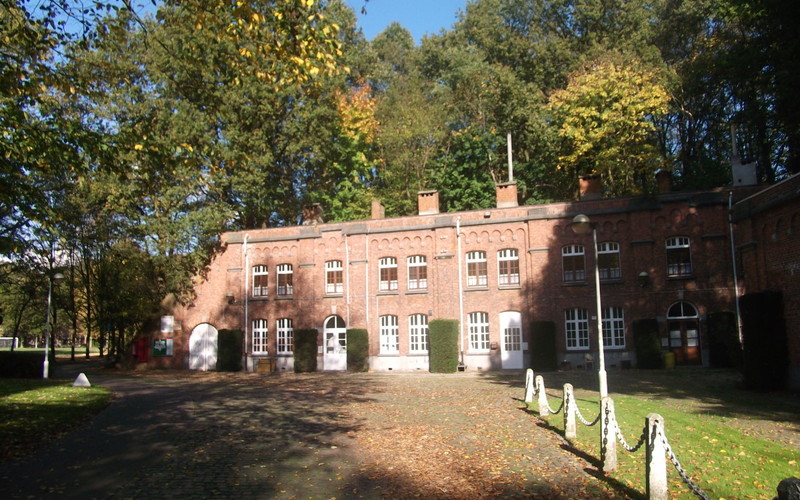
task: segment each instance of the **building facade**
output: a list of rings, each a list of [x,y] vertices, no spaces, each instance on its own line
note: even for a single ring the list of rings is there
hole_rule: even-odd
[[[663,192],[647,198],[602,199],[591,186],[580,201],[518,207],[515,184],[498,184],[494,209],[440,214],[437,192],[419,192],[419,215],[384,219],[381,204],[374,202],[372,220],[324,224],[315,219],[308,225],[232,232],[222,235],[223,247],[196,286],[196,298],[163,320],[161,331],[150,340],[161,350],[148,361],[152,365],[215,369],[217,331],[229,329],[244,331],[243,354],[246,370],[293,370],[293,330],[317,329],[320,370],[345,370],[347,329],[362,328],[369,332],[370,369],[378,371],[428,371],[427,326],[432,319],[459,319],[459,348],[464,371],[528,368],[538,348],[533,340],[531,324],[551,321],[556,332],[554,355],[559,366],[582,368],[594,361],[599,350],[594,273],[599,274],[606,367],[621,368],[637,365],[632,326],[636,320],[656,320],[663,350],[674,353],[677,364],[709,365],[710,349],[706,320],[711,312],[735,312],[735,293],[729,204],[750,194],[754,190],[736,189],[683,193]],[[577,234],[570,226],[578,213],[588,216],[596,231],[597,259],[592,234]]]

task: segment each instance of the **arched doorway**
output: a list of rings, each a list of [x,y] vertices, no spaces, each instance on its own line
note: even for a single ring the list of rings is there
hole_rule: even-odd
[[[216,370],[218,346],[218,331],[212,324],[204,323],[195,327],[192,331],[189,341],[189,368],[193,370],[208,371]]]
[[[503,369],[523,369],[522,343],[521,313],[516,311],[507,311],[500,314],[501,348],[501,361]]]
[[[323,334],[323,343],[324,347],[323,366],[323,371],[342,371],[347,369],[347,360],[346,349],[347,343],[345,322],[338,315],[334,315],[327,318],[324,323]]]
[[[675,354],[676,365],[698,365],[702,363],[700,340],[699,317],[696,307],[688,302],[681,301],[675,303],[668,308],[667,314],[668,336],[665,340],[666,347]]]

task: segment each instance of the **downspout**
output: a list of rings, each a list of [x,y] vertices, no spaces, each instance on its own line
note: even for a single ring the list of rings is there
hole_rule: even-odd
[[[740,343],[740,350],[743,343],[742,327],[741,318],[741,314],[739,300],[739,291],[737,270],[736,261],[735,241],[734,236],[734,226],[732,218],[733,201],[732,198],[732,190],[729,194],[729,211],[728,215],[731,247],[732,265],[734,283],[735,299],[735,305],[737,329],[738,336]]]
[[[370,268],[369,255],[369,233],[366,233],[364,237],[365,237],[365,255],[366,259],[364,276],[365,278],[365,291],[364,295],[365,311],[365,328],[369,331],[370,323],[370,307],[369,284],[369,272]]]
[[[350,281],[350,271],[349,248],[349,242],[347,234],[344,235],[345,249],[345,268],[346,308],[346,317],[345,324],[349,326],[351,325],[350,318],[350,304],[351,300]]]
[[[249,352],[249,332],[248,323],[249,319],[248,314],[249,299],[248,288],[249,270],[250,268],[249,263],[248,242],[249,234],[245,233],[243,243],[244,267],[243,298],[244,298],[244,323],[243,327],[244,335],[244,346],[245,368],[247,372]]]
[[[464,357],[465,348],[464,343],[464,315],[463,292],[463,278],[461,241],[460,226],[461,216],[457,216],[456,221],[457,251],[458,255],[457,261],[458,269],[459,322],[459,339],[460,345],[461,367],[465,366]]]

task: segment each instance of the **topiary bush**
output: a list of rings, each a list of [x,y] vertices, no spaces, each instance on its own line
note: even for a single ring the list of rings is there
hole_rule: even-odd
[[[293,331],[294,337],[294,370],[297,373],[310,372],[315,372],[317,369],[318,333],[316,329],[297,329]]]
[[[347,369],[351,372],[365,372],[369,371],[369,350],[368,331],[365,329],[349,329],[347,332]]]
[[[43,374],[43,352],[38,352],[0,351],[0,377],[5,378],[42,378]],[[49,361],[51,369],[55,360],[51,352],[49,355]]]
[[[436,319],[429,323],[429,354],[430,372],[435,373],[457,373],[459,361],[458,340],[458,321],[450,319]]]
[[[218,348],[217,371],[224,372],[235,372],[242,371],[243,331],[236,329],[231,330],[227,329],[218,330]]]
[[[641,369],[656,369],[663,368],[663,364],[661,344],[657,320],[653,319],[639,319],[632,322],[635,348],[637,360],[637,367]]]
[[[782,389],[788,378],[789,369],[788,342],[783,311],[782,293],[777,290],[746,294],[740,298],[740,307],[743,332],[743,366],[744,384],[747,389],[762,391]]]
[[[708,314],[707,324],[708,328],[709,352],[709,358],[711,367],[716,368],[722,368],[741,367],[742,357],[741,345],[739,340],[735,314],[731,312],[712,312]]]

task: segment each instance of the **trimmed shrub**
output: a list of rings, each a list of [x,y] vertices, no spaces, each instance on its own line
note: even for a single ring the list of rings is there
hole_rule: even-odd
[[[458,340],[458,321],[450,319],[436,319],[429,322],[429,352],[430,372],[435,373],[457,373],[459,361]]]
[[[296,373],[313,372],[317,371],[318,333],[317,329],[298,329],[293,331],[294,339],[294,370]]]
[[[5,378],[42,378],[43,372],[43,352],[34,352],[28,351],[24,352],[16,351],[0,351],[0,377]],[[51,371],[55,360],[51,352],[49,355],[49,362]]]
[[[347,332],[347,370],[353,372],[367,372],[369,369],[368,357],[369,359],[369,352],[368,331],[365,329],[349,329]]]
[[[783,388],[788,377],[789,369],[788,342],[784,319],[782,293],[777,290],[743,295],[740,300],[740,307],[743,330],[743,366],[744,384],[747,389],[762,391],[774,390]]]
[[[740,368],[742,360],[741,347],[738,336],[735,313],[730,312],[713,312],[708,314],[707,324],[708,326],[709,358],[711,367],[716,368],[729,368],[733,367]]]
[[[530,347],[531,355],[531,368],[536,371],[556,371],[558,368],[558,359],[556,343],[556,324],[552,321],[535,321],[531,323],[531,329],[532,339]]]
[[[632,322],[635,348],[637,360],[637,367],[641,369],[656,369],[663,368],[662,352],[657,319],[639,319]]]
[[[218,348],[217,371],[224,372],[235,372],[242,371],[243,337],[243,331],[236,329],[233,330],[223,329],[218,331]]]

